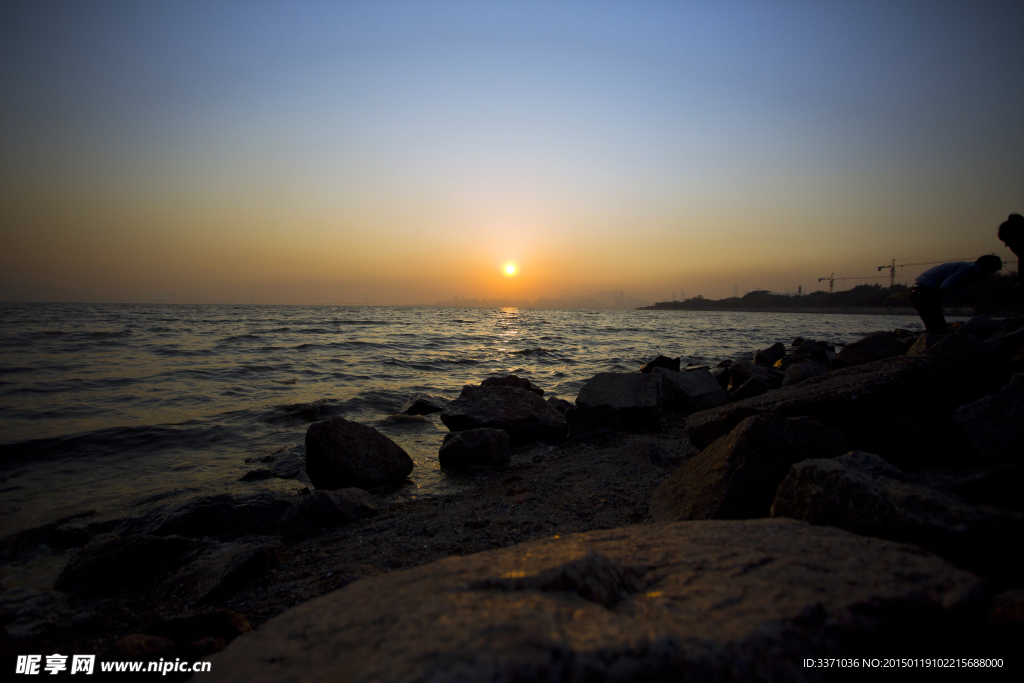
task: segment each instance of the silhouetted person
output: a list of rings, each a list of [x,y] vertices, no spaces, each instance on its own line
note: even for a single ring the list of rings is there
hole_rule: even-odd
[[[1020,266],[1020,260],[1024,251],[1024,217],[1019,214],[1010,214],[1007,220],[1000,225],[998,232],[998,237],[1018,258],[1018,281],[1016,287],[1017,300],[1024,298],[1024,274]]]
[[[942,309],[942,298],[944,294],[959,295],[967,285],[983,277],[990,276],[1002,268],[1001,258],[992,254],[980,257],[976,262],[955,262],[947,263],[931,268],[917,277],[910,291],[910,302],[920,315],[928,333],[946,334],[948,330]]]

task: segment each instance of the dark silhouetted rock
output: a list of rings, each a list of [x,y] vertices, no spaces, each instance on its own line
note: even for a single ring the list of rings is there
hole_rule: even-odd
[[[989,576],[1005,579],[1020,575],[1017,560],[1024,552],[1024,514],[970,504],[948,493],[910,483],[906,475],[876,455],[855,451],[835,459],[817,459],[796,463],[779,487],[772,509],[772,516],[799,519],[813,524],[833,526],[858,534],[914,544],[933,551],[961,567]]]
[[[626,444],[621,449],[636,461],[640,463],[648,463],[662,469],[673,469],[681,465],[685,458],[683,454],[674,450],[670,450],[662,445],[648,440],[638,440]]]
[[[247,482],[258,481],[274,478],[276,478],[276,474],[270,469],[259,469],[250,471],[241,477],[239,481]]]
[[[321,489],[339,489],[352,487],[369,488],[404,479],[413,470],[413,461],[401,447],[372,427],[349,421],[341,417],[334,417],[327,420],[311,424],[306,433],[306,471],[312,484]]]
[[[656,426],[662,413],[662,404],[661,373],[650,374],[634,373],[601,373],[594,376],[583,385],[576,399],[577,406],[584,407],[608,406],[615,410],[618,422],[625,427],[643,428]]]
[[[681,360],[679,357],[675,358],[670,358],[663,355],[659,355],[653,360],[645,364],[639,368],[639,372],[647,374],[652,372],[656,368],[664,368],[672,371],[679,372],[681,367]]]
[[[682,372],[676,372],[662,368],[657,368],[651,373],[661,375],[662,405],[664,410],[687,415],[694,412],[724,405],[728,402],[729,398],[727,394],[720,386],[710,371],[704,368],[699,368]]]
[[[520,388],[498,385],[476,386],[466,385],[457,399],[448,405],[441,415],[442,422],[452,431],[460,431],[483,428],[503,429],[508,434],[513,444],[526,443],[538,440],[557,440],[565,437],[567,429],[566,418],[535,393]]]
[[[1019,511],[1024,511],[1024,498],[1019,494],[1024,488],[1024,462],[1019,461],[978,467],[963,467],[943,469],[921,469],[910,474],[910,481],[916,484],[945,491],[973,504]]]
[[[937,467],[963,456],[956,439],[954,425],[950,417],[952,408],[978,397],[969,374],[962,374],[958,365],[927,355],[897,357],[831,372],[763,395],[690,415],[686,427],[688,438],[698,448],[703,448],[730,431],[746,417],[770,412],[788,417],[805,415],[843,434],[852,448],[878,453],[904,470],[928,466]]]
[[[808,359],[790,365],[786,370],[782,386],[788,386],[813,377],[817,377],[828,373],[830,371],[818,363]]]
[[[379,508],[373,495],[360,488],[352,487],[334,491],[316,490],[292,506],[280,519],[280,529],[282,536],[291,539],[304,538],[320,533],[322,529],[330,530],[377,514]]]
[[[1024,452],[1024,372],[1013,376],[1008,384],[995,393],[959,407],[953,411],[953,418],[973,448],[975,457],[983,462],[991,463],[1015,460],[1020,461]]]
[[[760,379],[756,377],[750,377],[737,386],[733,386],[728,393],[729,401],[738,401],[755,397],[766,393],[771,390],[770,386]]]
[[[408,399],[399,411],[400,414],[409,415],[423,415],[441,412],[447,404],[447,401],[441,398],[421,393],[417,393]]]
[[[662,483],[652,496],[649,512],[656,521],[676,521],[690,519],[742,519],[768,516],[779,484],[787,475],[792,464],[810,458],[837,456],[846,451],[846,444],[840,435],[805,417],[785,418],[775,415],[759,415],[744,420],[730,433],[685,462]]]
[[[757,351],[754,356],[754,363],[758,365],[770,367],[786,355],[786,347],[780,341],[770,347]]]
[[[255,579],[267,574],[279,564],[277,547],[272,545],[247,543],[235,545],[224,552],[206,557],[201,557],[182,572],[182,578],[188,575],[188,583],[197,603],[224,598]],[[179,579],[177,583],[181,585],[185,583]]]
[[[565,413],[569,430],[569,436],[574,439],[589,439],[598,438],[610,435],[622,430],[628,429],[628,425],[620,425],[618,410],[608,405],[599,406],[576,406]]]
[[[445,436],[439,451],[439,463],[442,468],[457,470],[475,467],[498,467],[507,465],[510,460],[510,436],[502,429],[482,428],[450,433]]]
[[[792,364],[801,362],[805,360],[811,360],[818,363],[826,368],[830,367],[829,349],[830,345],[825,341],[804,340],[799,346],[790,353],[775,362],[774,368],[784,373],[787,368]]]
[[[797,336],[799,337],[794,338],[793,342],[791,343],[791,347],[795,348],[800,346],[805,340],[804,338]]]
[[[965,323],[961,328],[957,330],[957,334],[966,335],[971,335],[983,340],[998,332],[1009,332],[1012,328],[1007,324],[983,315],[979,315],[972,318]]]
[[[780,385],[785,373],[769,368],[759,366],[748,360],[738,360],[732,362],[728,367],[730,374],[730,382],[728,388],[730,392],[734,391],[741,385],[751,378],[756,378],[770,388],[775,385]]]
[[[121,537],[110,533],[96,537],[73,555],[55,582],[56,589],[72,595],[96,595],[118,590],[140,586],[161,572],[169,570],[193,557],[198,551],[199,545],[196,541],[176,536],[158,537],[154,536],[132,535]]]
[[[955,656],[984,623],[991,594],[986,582],[920,549],[788,520],[767,519],[746,521],[708,521],[638,526],[553,538],[464,557],[451,557],[416,568],[369,577],[294,608],[245,635],[210,659],[220,681],[334,681],[340,674],[352,681],[768,681],[819,680],[818,671],[804,668],[803,659],[852,657],[854,652],[914,652],[937,649]]]
[[[153,623],[144,629],[144,633],[167,638],[178,643],[187,643],[207,637],[222,638],[229,643],[242,634],[252,631],[252,627],[243,615],[224,609],[210,611],[164,619]]]
[[[567,400],[555,397],[549,397],[547,400],[548,404],[564,415],[568,410],[574,407],[573,403]]]
[[[944,334],[929,333],[925,332],[918,336],[914,343],[906,350],[906,355],[917,355],[923,353],[927,350],[944,341],[950,335]]]
[[[907,347],[900,337],[894,333],[883,331],[878,331],[846,346],[832,360],[831,365],[832,369],[841,369],[901,355],[907,352]]]
[[[127,525],[130,532],[161,536],[176,535],[197,538],[209,536],[230,536],[246,534],[275,534],[279,518],[294,502],[294,497],[279,492],[265,491],[252,491],[235,495],[227,494],[200,497],[159,509],[140,519],[133,520]]]
[[[530,382],[528,379],[519,377],[515,375],[507,375],[509,376],[487,378],[481,382],[481,386],[502,386],[513,387],[527,390],[543,397],[544,391]]]
[[[720,366],[710,369],[710,372],[716,381],[723,390],[727,390],[731,376],[728,366]]]

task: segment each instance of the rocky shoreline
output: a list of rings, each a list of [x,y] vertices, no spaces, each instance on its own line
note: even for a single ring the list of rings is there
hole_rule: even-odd
[[[310,425],[303,466],[314,486],[291,493],[212,497],[166,517],[93,523],[87,518],[62,520],[0,541],[5,564],[27,567],[47,552],[64,565],[53,587],[27,596],[4,622],[42,625],[2,634],[5,654],[93,653],[104,659],[210,659],[218,680],[318,680],[343,671],[346,680],[621,679],[817,680],[823,676],[804,659],[857,657],[1000,658],[1008,668],[1024,640],[1024,587],[1018,565],[1024,520],[1019,492],[1024,479],[1024,321],[976,317],[946,336],[880,331],[837,351],[827,343],[801,339],[754,351],[750,358],[697,369],[661,355],[634,373],[598,373],[572,402],[543,398],[543,389],[515,376],[489,379],[447,404],[429,396],[412,397],[399,419],[439,419],[452,430],[439,455],[461,492],[420,499],[400,485],[412,466],[403,450],[374,429],[335,418]],[[300,464],[266,462],[270,478]]]

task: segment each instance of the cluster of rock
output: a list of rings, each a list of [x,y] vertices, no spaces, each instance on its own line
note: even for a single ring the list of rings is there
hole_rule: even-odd
[[[656,521],[788,517],[864,535],[913,544],[935,552],[956,565],[1012,586],[1020,582],[1012,559],[1024,551],[1024,512],[1018,493],[1024,481],[1024,374],[1020,367],[1024,330],[978,317],[950,335],[914,337],[901,331],[874,333],[834,354],[822,343],[798,340],[788,355],[781,344],[755,353],[755,362],[723,363],[733,401],[723,406],[691,415],[685,430],[692,443],[703,450],[669,475],[652,497],[650,512]],[[780,382],[777,389],[761,387],[754,396],[734,398],[750,381],[750,368],[791,371],[803,363],[817,363],[824,371],[791,384]],[[824,368],[824,356],[829,355],[832,369]]]
[[[788,351],[781,343],[714,369],[679,370],[678,360],[660,357],[636,373],[603,373],[589,380],[565,415],[569,435],[600,429],[649,428],[668,409],[688,413],[687,435],[702,450],[673,471],[653,495],[649,512],[659,524],[585,533],[432,563],[415,569],[361,581],[284,613],[217,656],[215,664],[237,680],[315,680],[341,667],[355,680],[638,680],[643,679],[818,680],[803,660],[891,650],[925,657],[936,648],[999,657],[1011,655],[1005,647],[992,653],[991,629],[1020,621],[1024,597],[1016,561],[1024,547],[1024,515],[1019,494],[1024,475],[1020,444],[1024,441],[1024,333],[972,321],[947,338],[878,332],[837,352],[826,343],[798,339]],[[542,437],[510,419],[516,438],[480,407],[479,388],[467,387],[444,423],[467,429],[445,440],[455,445],[475,432],[507,433],[510,442]]]

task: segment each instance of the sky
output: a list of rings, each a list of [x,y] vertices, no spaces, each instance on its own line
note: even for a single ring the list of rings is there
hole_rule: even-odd
[[[429,304],[446,298],[563,297],[614,289],[655,302],[678,292],[718,299],[757,288],[781,292],[827,288],[818,277],[882,277],[878,265],[1012,255],[996,237],[997,225],[1024,205],[1024,2],[528,2],[53,2],[34,0],[0,6],[0,281],[68,289],[102,301],[153,300]],[[837,280],[839,289],[886,280]],[[898,269],[904,283],[928,266]]]

